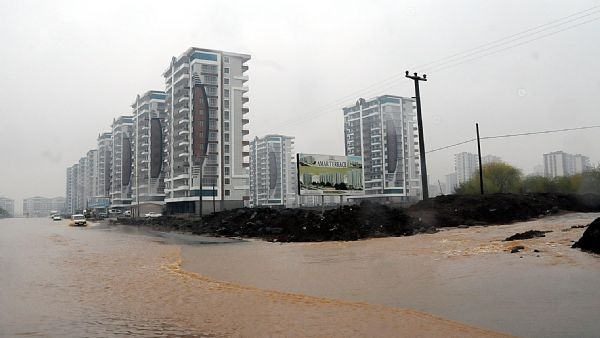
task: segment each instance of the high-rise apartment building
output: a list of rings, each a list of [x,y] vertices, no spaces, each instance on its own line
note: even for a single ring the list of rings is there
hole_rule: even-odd
[[[0,197],[0,209],[4,210],[7,213],[8,217],[14,217],[15,214],[14,209],[14,200],[8,198],[2,197]]]
[[[76,209],[82,211],[86,208],[85,184],[86,180],[85,174],[86,170],[86,157],[81,157],[78,163],[78,168],[77,183],[76,187],[77,191]]]
[[[494,163],[501,163],[503,162],[501,158],[501,157],[493,155],[484,155],[486,156],[482,156],[482,164],[484,165]]]
[[[178,57],[173,57],[168,68],[163,74],[166,85],[166,106],[168,123],[164,129],[166,135],[165,180],[165,200],[168,213],[199,213],[200,199],[204,200],[202,211],[212,211],[212,201],[214,197],[218,209],[241,207],[249,197],[248,176],[248,151],[243,148],[250,144],[243,137],[249,133],[245,126],[249,122],[245,115],[248,111],[244,104],[248,102],[246,84],[248,77],[244,74],[248,68],[246,62],[250,59],[250,55],[197,48],[190,48]]]
[[[89,207],[90,199],[96,197],[97,193],[98,181],[98,151],[94,149],[87,152],[85,160],[84,176],[83,181],[84,186],[83,189],[84,197],[84,201],[86,209]]]
[[[110,193],[111,201],[111,208],[124,210],[129,208],[131,204],[132,152],[132,145],[131,141],[133,129],[133,118],[130,116],[121,116],[114,120],[112,126],[112,155],[111,178],[111,189]]]
[[[445,175],[446,185],[446,191],[442,192],[445,194],[454,194],[459,185],[457,176],[457,172]]]
[[[36,196],[37,197],[25,198],[23,201],[23,214],[27,217],[46,217],[50,216],[52,212],[65,213],[65,205],[66,199],[62,197],[49,198]]]
[[[592,169],[592,167],[590,163],[589,157],[580,154],[576,154],[574,155],[573,156],[573,166],[574,174],[582,173],[583,172]]]
[[[166,117],[165,104],[166,94],[161,91],[149,91],[142,95],[138,95],[132,106],[133,110],[133,136],[132,140],[133,162],[132,195],[132,204],[135,208],[134,215],[142,215],[148,212],[162,212],[164,201],[164,161],[166,157],[164,153],[163,138],[163,129],[166,125]]]
[[[455,155],[455,170],[457,178],[457,184],[459,185],[468,181],[472,179],[479,167],[477,154],[470,153],[466,152],[462,152]]]
[[[96,197],[102,197],[109,198],[111,189],[111,180],[112,158],[112,133],[106,132],[99,135],[97,141],[98,159],[97,166],[98,176],[97,180]]]
[[[66,192],[65,190],[66,202],[65,208],[67,214],[74,214],[76,196],[75,185],[77,172],[74,166],[72,166],[67,168],[66,173]]]
[[[294,137],[279,135],[267,135],[261,138],[257,137],[250,142],[250,207],[265,206],[279,206],[292,207],[296,206],[297,200],[297,188],[296,165],[293,149],[294,145]]]
[[[346,155],[363,156],[363,161],[365,197],[403,201],[420,199],[422,195],[418,148],[418,132],[415,125],[416,121],[415,99],[389,95],[385,95],[366,100],[361,98],[354,105],[343,108],[344,120],[345,150]]]
[[[573,155],[562,151],[550,152],[552,153],[543,154],[544,164],[544,176],[551,178],[562,176],[568,176],[584,172],[591,168],[589,158],[580,154]]]

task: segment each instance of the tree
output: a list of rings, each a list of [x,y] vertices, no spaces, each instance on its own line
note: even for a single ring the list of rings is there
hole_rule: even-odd
[[[553,187],[552,181],[544,176],[536,175],[531,175],[524,178],[522,182],[522,193],[543,193],[547,192],[552,191]]]
[[[521,189],[521,171],[518,169],[508,164],[504,163],[495,162],[483,165],[483,177],[484,193],[518,193]],[[480,182],[478,173],[475,173],[472,179],[461,184],[456,191],[457,194],[478,194],[480,191]]]

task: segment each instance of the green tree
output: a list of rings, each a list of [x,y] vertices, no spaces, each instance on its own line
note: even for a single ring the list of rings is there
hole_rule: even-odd
[[[522,182],[522,193],[542,193],[549,192],[553,190],[553,185],[551,180],[545,177],[538,175],[531,175],[524,178]]]
[[[483,166],[483,177],[484,193],[518,193],[521,189],[521,171],[518,169],[506,163],[490,163]],[[457,194],[478,194],[480,191],[480,184],[479,175],[477,171],[472,179],[460,185],[456,191]]]

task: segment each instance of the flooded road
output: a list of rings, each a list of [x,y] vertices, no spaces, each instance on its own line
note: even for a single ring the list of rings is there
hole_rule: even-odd
[[[305,294],[292,292],[283,287],[262,287],[259,282],[273,279],[267,267],[277,268],[288,263],[277,256],[285,246],[268,244],[275,248],[270,255],[248,255],[248,248],[260,253],[268,243],[231,241],[176,234],[164,234],[145,231],[132,227],[112,227],[94,224],[85,228],[66,227],[66,221],[56,222],[43,219],[0,219],[0,336],[82,337],[137,336],[149,337],[300,336],[346,337],[351,336],[472,337],[501,335],[420,312],[385,305],[374,298],[371,304],[353,301],[352,297],[339,297],[324,287],[322,297],[314,290]],[[340,270],[328,283],[344,286],[344,280],[353,276],[352,271],[343,272],[349,259],[342,249],[339,256],[320,257],[322,250],[344,244],[326,243],[324,249],[307,245],[307,250],[314,250],[313,264],[320,265],[324,259],[327,267],[340,263]],[[261,279],[237,283],[236,279],[264,273]],[[240,267],[251,260],[254,266],[266,265],[253,272]],[[379,263],[382,270],[394,264],[384,259]],[[237,274],[217,277],[218,271],[228,274],[237,269]],[[201,271],[187,269],[188,262]],[[382,276],[372,275],[373,282]],[[293,254],[295,246],[288,246]],[[365,290],[357,289],[357,295]],[[323,282],[325,275],[318,278]]]
[[[597,337],[600,331],[598,316],[600,312],[600,257],[569,248],[573,240],[579,239],[585,229],[570,227],[588,224],[600,214],[579,214],[575,213],[508,225],[445,230],[435,234],[426,234],[408,237],[374,239],[355,242],[297,243],[278,244],[255,241],[242,244],[206,247],[188,246],[183,248],[184,268],[215,279],[267,289],[402,308],[411,308],[476,326],[526,337]],[[551,231],[542,238],[510,242],[503,241],[507,236],[533,229]],[[511,254],[509,248],[515,245],[525,245],[525,252]]]

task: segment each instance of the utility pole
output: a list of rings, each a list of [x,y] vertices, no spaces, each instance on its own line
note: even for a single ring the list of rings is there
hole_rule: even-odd
[[[414,75],[409,75],[409,71],[406,71],[405,76],[406,77],[414,80],[415,86],[415,95],[417,107],[417,116],[419,139],[419,149],[421,170],[422,188],[422,192],[423,200],[429,199],[428,188],[428,184],[426,163],[425,152],[425,145],[424,140],[421,107],[419,85],[419,81],[427,81],[425,73],[421,78],[415,71]]]
[[[480,192],[482,196],[484,193],[483,181],[482,164],[481,149],[480,144],[480,140],[478,123],[476,123],[477,142],[478,148],[479,169],[480,187]]]

